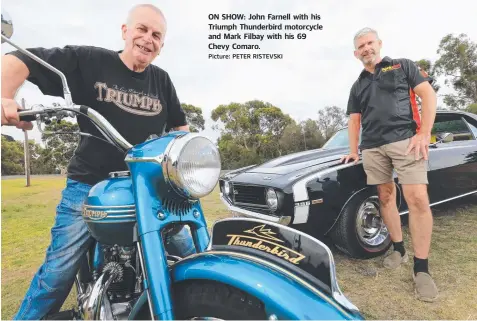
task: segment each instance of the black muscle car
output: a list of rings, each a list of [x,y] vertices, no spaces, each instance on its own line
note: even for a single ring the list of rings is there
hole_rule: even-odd
[[[381,218],[376,188],[368,185],[361,162],[344,164],[340,162],[340,157],[349,153],[347,128],[343,128],[330,138],[322,148],[287,155],[269,161],[263,164],[250,166],[229,172],[220,178],[219,182],[221,199],[235,216],[246,216],[279,223],[293,227],[319,239],[329,236],[338,249],[355,258],[370,258],[384,254],[391,244],[388,232]],[[477,115],[463,112],[451,111],[438,111],[433,129],[429,156],[428,189],[430,200],[432,206],[458,198],[477,193]],[[395,183],[397,187],[397,205],[401,215],[408,213],[408,209],[395,173]]]

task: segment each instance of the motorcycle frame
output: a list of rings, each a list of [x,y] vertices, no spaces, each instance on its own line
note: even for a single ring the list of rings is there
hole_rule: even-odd
[[[202,252],[206,250],[210,241],[210,238],[200,201],[193,202],[191,207],[185,214],[179,215],[169,212],[163,205],[160,197],[163,193],[158,189],[157,183],[167,181],[163,171],[165,164],[172,156],[165,154],[167,148],[177,136],[185,134],[182,132],[175,132],[166,136],[137,145],[130,150],[125,160],[130,170],[136,210],[136,214],[138,245],[145,282],[144,286],[148,296],[148,300],[154,316],[163,319],[174,319],[173,306],[171,295],[171,282],[166,253],[162,231],[173,223],[186,224],[190,227],[193,242],[197,252]]]

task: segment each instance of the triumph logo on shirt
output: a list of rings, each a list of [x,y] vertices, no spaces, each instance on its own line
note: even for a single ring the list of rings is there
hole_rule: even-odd
[[[160,114],[163,108],[159,99],[142,94],[136,92],[132,89],[128,91],[121,88],[119,89],[115,84],[112,88],[108,87],[106,83],[100,82],[95,82],[94,88],[98,90],[97,101],[111,102],[120,108],[128,112],[139,115],[152,116]]]

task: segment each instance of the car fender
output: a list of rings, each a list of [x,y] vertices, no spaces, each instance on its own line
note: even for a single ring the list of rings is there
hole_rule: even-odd
[[[341,209],[335,220],[331,226],[325,234],[325,235],[329,233],[334,227],[339,220],[342,214],[342,213],[350,201],[359,194],[376,188],[374,186],[366,185],[365,187],[359,188],[361,189],[355,191],[346,201],[341,208]],[[397,204],[397,208],[399,209],[402,203],[402,194],[401,187],[395,182],[394,182],[396,189]]]
[[[256,297],[263,303],[268,317],[273,315],[280,319],[318,319],[337,320],[364,319],[358,311],[350,310],[342,306],[327,294],[312,286],[304,280],[275,264],[245,253],[212,250],[190,256],[178,262],[171,266],[171,280],[173,284],[196,279],[203,279],[215,281],[230,285]],[[142,305],[147,304],[147,297],[144,292],[133,309],[129,319],[134,319],[134,314],[141,309]]]

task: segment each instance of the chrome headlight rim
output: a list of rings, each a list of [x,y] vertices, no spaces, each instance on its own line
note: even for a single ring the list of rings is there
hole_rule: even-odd
[[[193,200],[197,200],[211,193],[219,181],[221,168],[218,171],[214,186],[210,191],[199,195],[188,190],[185,185],[181,180],[181,176],[178,169],[179,159],[186,146],[194,139],[199,138],[207,140],[216,153],[220,155],[218,150],[214,143],[207,137],[198,133],[187,132],[187,133],[182,134],[175,137],[169,142],[165,150],[162,165],[163,176],[166,183],[170,185],[175,192],[181,196]],[[219,168],[221,165],[219,160],[219,162]]]
[[[224,194],[229,195],[230,195],[230,193],[231,183],[229,181],[225,180],[224,183]]]
[[[274,188],[266,188],[265,191],[265,198],[268,208],[273,212],[277,211],[279,207],[279,196],[277,192]],[[269,192],[272,192],[275,198],[276,202],[276,203],[274,206],[270,205],[269,198]]]

